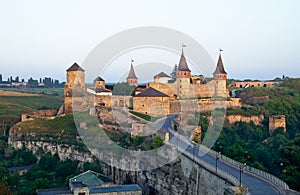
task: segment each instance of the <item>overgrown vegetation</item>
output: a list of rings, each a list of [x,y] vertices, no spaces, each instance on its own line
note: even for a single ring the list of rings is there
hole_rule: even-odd
[[[111,131],[105,130],[105,133],[109,136],[111,140],[118,144],[120,146],[127,149],[134,150],[139,150],[146,151],[157,148],[163,145],[164,143],[162,138],[160,135],[152,136],[139,136],[131,137],[131,135],[127,134],[122,134]]]
[[[131,111],[129,112],[137,116],[138,117],[148,121],[155,122],[158,118],[159,120],[159,117],[155,117],[145,114],[133,111]]]
[[[215,151],[220,151],[225,155],[239,161],[268,172],[277,176],[286,181],[291,188],[300,191],[300,117],[300,79],[288,79],[278,86],[271,88],[249,88],[245,90],[256,96],[265,96],[267,95],[271,98],[263,104],[254,106],[244,105],[244,108],[236,110],[227,110],[228,113],[239,113],[243,115],[258,114],[263,114],[265,117],[265,121],[263,121],[262,125],[256,126],[252,123],[239,122],[234,125],[225,124],[221,133],[214,147]],[[283,132],[283,128],[278,128],[272,136],[269,135],[268,124],[268,117],[271,115],[286,115],[287,131],[286,133]]]
[[[0,167],[0,185],[3,186],[0,190],[2,195],[2,190],[9,190],[15,194],[28,194],[32,195],[36,194],[36,189],[56,188],[61,187],[67,187],[69,178],[73,177],[78,174],[87,170],[91,170],[102,173],[103,169],[100,165],[99,161],[95,160],[95,161],[91,163],[87,162],[80,165],[78,161],[64,160],[66,161],[60,161],[57,155],[52,156],[51,154],[40,153],[39,160],[29,151],[23,150],[14,150],[13,148],[9,148],[5,150],[5,148],[1,147],[1,154],[6,154],[1,156]],[[17,166],[23,166],[26,165],[30,165],[32,166],[25,174],[21,175],[17,172],[13,172],[9,173],[7,168]]]

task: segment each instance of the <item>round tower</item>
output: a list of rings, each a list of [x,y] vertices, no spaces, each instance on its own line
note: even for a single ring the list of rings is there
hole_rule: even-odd
[[[105,88],[105,80],[99,76],[95,78],[94,81],[94,87],[97,88]]]
[[[64,101],[65,113],[68,114],[72,113],[73,106],[72,108],[73,101],[73,98],[75,98],[77,94],[79,95],[80,93],[74,93],[74,90],[83,91],[87,90],[86,89],[85,80],[85,74],[83,69],[76,63],[74,63],[70,68],[66,70],[67,72],[67,76],[66,74],[67,80],[67,81],[65,85],[64,86]]]

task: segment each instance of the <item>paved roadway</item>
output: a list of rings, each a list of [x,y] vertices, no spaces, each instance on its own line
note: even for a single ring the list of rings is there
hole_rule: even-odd
[[[176,118],[176,116],[170,116],[173,117],[165,120],[165,124],[163,126],[164,128],[169,129],[170,137],[170,144],[172,144],[175,146],[185,150],[190,153],[195,155],[195,158],[198,158],[204,161],[214,167],[216,166],[216,157],[204,152],[205,151],[200,151],[200,148],[196,147],[194,147],[192,143],[188,140],[179,135],[173,131],[172,131],[167,127],[170,127],[172,118]],[[277,190],[273,189],[275,188],[267,182],[250,174],[246,172],[245,172],[241,174],[241,176],[242,184],[247,187],[248,187],[249,193],[252,195],[275,195],[280,194]],[[226,164],[226,163],[222,162],[222,160],[218,160],[217,165],[218,169],[220,169],[225,172],[236,177],[239,181],[240,177],[240,168]]]
[[[242,184],[248,187],[249,193],[255,195],[274,195],[279,194],[269,183],[251,175],[246,172],[245,172],[241,174],[242,180]],[[199,148],[195,148],[190,144],[188,144],[180,139],[178,139],[178,147],[184,149],[188,152],[192,154],[194,153],[195,157],[200,159],[214,167],[216,166],[216,158],[207,153],[206,154],[203,152],[199,151]],[[240,179],[240,169],[235,167],[230,166],[226,164],[220,160],[218,160],[217,165],[219,171],[219,169],[231,175],[232,175],[238,179]],[[176,146],[177,146],[177,139],[172,139],[171,137],[170,143]]]

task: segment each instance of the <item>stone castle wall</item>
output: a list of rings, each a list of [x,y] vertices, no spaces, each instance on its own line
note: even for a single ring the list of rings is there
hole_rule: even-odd
[[[253,87],[272,87],[277,85],[281,83],[280,82],[270,81],[242,81],[238,82],[232,82],[228,87],[238,88]]]
[[[44,118],[55,117],[57,113],[57,110],[38,110],[40,111],[31,112],[33,113],[23,114],[21,116],[21,122],[33,120],[39,118]]]
[[[251,121],[256,125],[260,125],[263,120],[264,120],[264,116],[262,115],[242,116],[244,115],[227,115],[226,118],[228,120],[229,124],[233,124],[237,122],[243,122],[250,123]]]
[[[277,115],[275,116],[270,116],[269,119],[269,132],[272,136],[273,131],[278,128],[282,127],[284,130],[285,133],[286,131],[286,119],[285,115]]]
[[[169,114],[170,112],[170,108],[169,97],[133,97],[133,110],[137,112],[138,112],[152,116],[164,116]]]

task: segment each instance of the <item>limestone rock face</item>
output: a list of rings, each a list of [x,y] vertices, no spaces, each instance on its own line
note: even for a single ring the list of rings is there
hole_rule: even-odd
[[[192,160],[182,155],[180,155],[177,159],[161,167],[152,170],[132,171],[118,169],[102,162],[100,162],[103,168],[104,174],[110,177],[118,184],[122,184],[135,183],[140,185],[143,190],[143,194],[171,195],[194,194],[223,194],[228,189],[230,184],[224,180],[218,177],[200,166],[195,164]],[[9,144],[18,149],[25,148],[31,151],[35,154],[38,154],[38,151],[49,152],[52,154],[57,154],[61,160],[71,159],[72,160],[77,160],[81,162],[91,162],[95,157],[87,150],[80,149],[75,145],[59,143],[48,137],[43,137],[38,141],[34,140],[35,134],[23,136],[21,131],[16,130],[13,126],[10,131]],[[107,154],[99,154],[99,156],[106,155]]]

